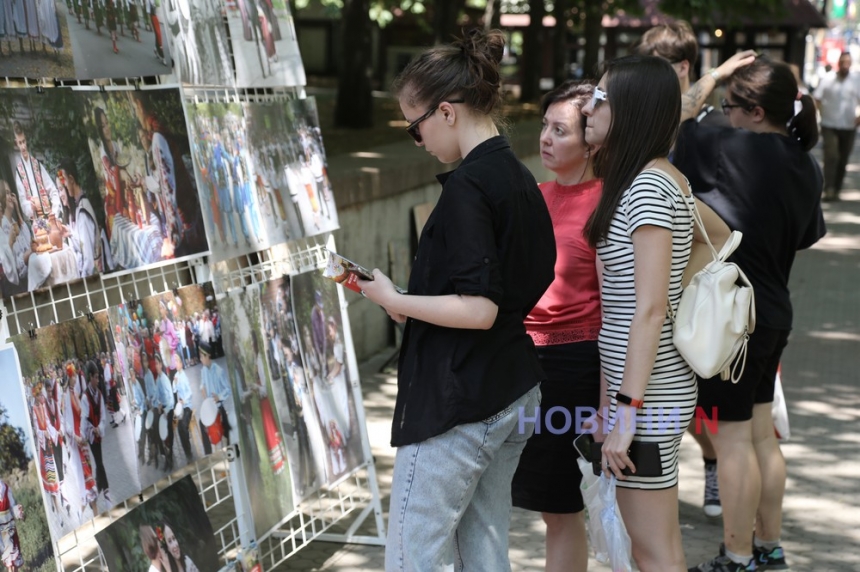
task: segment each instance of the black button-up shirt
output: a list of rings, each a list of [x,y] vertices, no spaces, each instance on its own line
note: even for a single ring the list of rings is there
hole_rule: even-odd
[[[423,230],[408,286],[409,294],[431,296],[456,294],[487,297],[500,307],[494,325],[488,330],[445,328],[410,318],[406,326],[399,363],[398,390],[392,430],[393,447],[421,442],[461,424],[484,420],[505,408],[544,379],[531,338],[527,335],[522,322],[553,280],[556,251],[551,219],[533,176],[512,152],[506,138],[497,135],[474,148],[456,170],[437,177],[444,189]]]

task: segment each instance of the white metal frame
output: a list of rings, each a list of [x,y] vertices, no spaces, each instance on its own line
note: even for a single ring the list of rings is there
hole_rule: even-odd
[[[275,527],[261,538],[253,538],[253,524],[241,464],[232,462],[232,456],[222,451],[195,462],[131,499],[89,521],[54,545],[58,569],[63,572],[81,572],[105,568],[106,564],[95,540],[95,534],[139,504],[186,474],[192,474],[213,524],[220,547],[219,556],[231,563],[243,548],[256,546],[264,570],[272,570],[314,540],[384,546],[385,526],[377,476],[367,432],[366,419],[345,298],[339,285],[338,293],[342,314],[347,359],[365,461],[332,486],[322,488],[300,504]],[[277,246],[209,266],[203,256],[118,275],[99,276],[32,292],[0,301],[2,339],[106,309],[110,307],[182,287],[212,280],[217,293],[224,294],[233,289],[266,282],[285,275],[295,275],[320,269],[326,264],[328,247],[334,248],[333,237],[324,235]],[[359,529],[373,515],[376,534],[359,534]],[[233,501],[225,516],[225,503],[228,499]]]

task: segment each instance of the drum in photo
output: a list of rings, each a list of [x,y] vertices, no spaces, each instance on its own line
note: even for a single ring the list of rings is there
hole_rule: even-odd
[[[150,409],[147,413],[146,415],[145,422],[145,427],[146,431],[151,429],[155,419],[155,415],[154,410]]]
[[[201,421],[206,428],[210,441],[212,445],[218,445],[223,437],[223,430],[222,423],[217,404],[213,398],[209,397],[202,402],[200,409],[200,417]]]
[[[168,440],[169,433],[168,430],[168,416],[165,414],[160,416],[159,423],[159,435],[162,441],[165,442]]]
[[[181,402],[177,402],[174,411],[174,425],[178,424],[182,419],[184,411],[184,407]]]
[[[135,415],[134,424],[134,435],[136,440],[140,440],[142,434],[144,422],[141,415]]]

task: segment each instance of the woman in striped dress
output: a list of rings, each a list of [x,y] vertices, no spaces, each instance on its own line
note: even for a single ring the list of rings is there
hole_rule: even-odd
[[[640,571],[680,572],[686,570],[678,518],[678,447],[696,406],[697,388],[695,375],[674,347],[666,301],[676,308],[682,292],[681,280],[690,255],[694,232],[691,215],[686,203],[690,190],[686,179],[666,159],[677,135],[681,104],[677,76],[668,61],[648,56],[630,56],[611,62],[583,113],[587,117],[586,142],[603,147],[598,176],[604,176],[604,189],[596,209],[586,225],[586,236],[603,264],[601,301],[604,318],[598,344],[606,386],[601,394],[601,415],[607,415],[609,430],[602,448],[604,470],[618,477],[617,500],[633,544],[633,554]],[[658,443],[663,474],[655,477],[639,477],[627,453],[633,441]],[[709,228],[719,223],[727,236],[725,225],[705,205],[697,205]],[[626,467],[634,472],[629,477],[621,474]]]

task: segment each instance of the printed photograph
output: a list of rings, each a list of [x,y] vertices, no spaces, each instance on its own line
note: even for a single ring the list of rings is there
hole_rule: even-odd
[[[236,68],[236,85],[242,87],[293,86],[306,85],[306,80],[292,17],[286,0],[227,0],[227,19]]]
[[[227,37],[223,24],[223,8],[220,0],[160,0],[165,20],[176,75],[183,83],[195,85],[226,86],[233,86],[234,82]]]
[[[219,549],[212,526],[196,486],[191,476],[186,476],[130,511],[97,534],[96,538],[110,572],[206,572],[219,570],[223,565],[219,558]]]
[[[191,462],[201,458],[230,443],[229,428],[235,426],[232,396],[224,370],[220,319],[211,284],[187,286],[164,294],[145,298],[133,304],[123,304],[108,310],[118,356],[122,355],[120,370],[129,396],[136,446],[141,487],[146,488]]]
[[[195,165],[201,204],[211,251],[211,260],[216,262],[263,249],[286,240],[277,205],[263,185],[258,184],[253,164],[246,117],[241,103],[194,103],[188,102],[188,117],[194,140]]]
[[[32,430],[22,392],[22,380],[14,345],[0,346],[0,371],[5,372],[0,378],[0,559],[6,570],[17,571],[52,572],[56,570],[50,532],[43,501],[40,471],[40,458],[37,454],[32,436]]]
[[[0,295],[7,297],[84,278],[103,271],[105,262],[104,213],[97,180],[82,131],[79,101],[72,91],[64,89],[54,89],[39,93],[32,89],[0,90],[0,223]]]
[[[131,415],[127,394],[119,374],[121,370],[106,310],[85,317],[38,329],[34,339],[26,333],[13,338],[20,362],[25,397],[36,444],[42,488],[46,497],[48,522],[54,539],[58,540],[96,516],[140,492]]]
[[[281,435],[282,423],[273,404],[275,394],[265,351],[259,287],[251,286],[244,290],[238,290],[219,300],[223,321],[222,330],[227,358],[228,375],[231,381],[238,418],[240,451],[255,528],[256,536],[261,537],[291,513],[294,507],[291,478],[288,466],[286,449]]]
[[[344,340],[341,309],[336,283],[326,278],[318,271],[312,271],[292,277],[293,312],[299,336],[299,342],[310,401],[314,407],[326,450],[325,459],[325,483],[332,484],[364,462],[363,453],[352,382],[348,369]]]
[[[105,272],[136,269],[165,261],[206,252],[208,248],[194,177],[190,147],[179,89],[149,90],[94,92],[76,92],[81,99],[87,144],[95,170],[105,217],[105,233],[108,247],[105,253]]]
[[[56,77],[61,78],[74,78],[75,74],[72,44],[67,19],[70,9],[60,0],[3,0],[0,4],[0,77],[31,78]]]
[[[270,245],[297,239],[303,236],[299,212],[292,201],[287,182],[286,167],[289,162],[290,152],[286,137],[289,127],[283,105],[275,103],[247,103],[243,105],[248,139],[248,151],[253,171],[252,186],[257,197]]]
[[[280,417],[282,433],[285,439],[295,499],[298,503],[320,488],[325,483],[327,450],[316,408],[310,393],[301,356],[298,331],[293,312],[291,281],[289,276],[261,284],[261,306],[266,350],[272,382],[274,400]]]
[[[287,101],[284,105],[287,124],[279,145],[285,146],[284,155],[290,158],[285,168],[287,185],[290,195],[290,200],[299,214],[303,236],[311,236],[335,230],[339,227],[338,217],[333,194],[328,176],[326,159],[315,100],[311,98]]]

